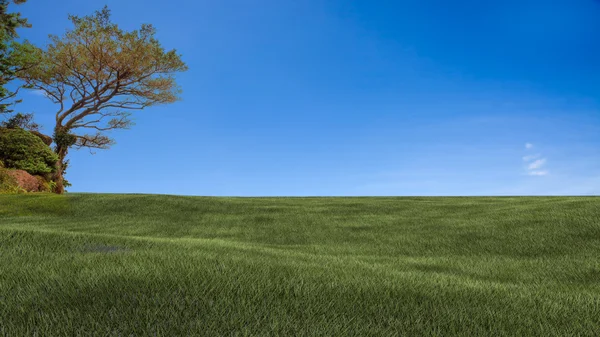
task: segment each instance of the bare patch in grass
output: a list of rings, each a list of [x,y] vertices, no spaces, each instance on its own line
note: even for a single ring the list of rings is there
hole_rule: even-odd
[[[106,254],[115,253],[127,252],[131,251],[130,249],[126,247],[109,245],[97,244],[89,244],[85,246],[84,246],[82,250],[82,252],[87,253],[102,253]]]

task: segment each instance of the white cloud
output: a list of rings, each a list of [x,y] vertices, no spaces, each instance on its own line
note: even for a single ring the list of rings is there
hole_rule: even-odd
[[[45,91],[41,90],[33,90],[31,91],[30,92],[30,93],[37,96],[41,96],[46,97],[47,95]]]
[[[538,159],[529,164],[528,167],[529,170],[535,170],[539,169],[546,164],[546,159]]]
[[[534,154],[536,155],[528,155],[523,157],[523,161],[526,161],[527,162],[540,157],[542,155],[538,154]]]
[[[534,176],[545,176],[549,174],[549,171],[545,167],[547,159],[542,157],[542,154],[538,153],[536,154],[529,154],[522,157],[522,158],[525,163],[525,167],[527,175]],[[534,145],[531,143],[526,143],[525,146],[526,150],[530,150],[534,148]]]

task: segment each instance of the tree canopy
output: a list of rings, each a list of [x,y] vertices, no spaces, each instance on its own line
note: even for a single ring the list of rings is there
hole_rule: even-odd
[[[22,18],[20,13],[8,13],[8,5],[12,2],[7,0],[0,0],[0,113],[10,112],[10,106],[18,102],[15,98],[19,90],[19,86],[13,91],[7,88],[6,85],[17,77],[19,72],[31,66],[36,60],[36,48],[27,42],[19,43],[15,41],[18,36],[17,29],[24,27],[31,27],[26,18]],[[26,2],[26,0],[13,0],[12,3],[19,4]]]
[[[110,11],[106,7],[92,15],[82,17],[71,15],[69,18],[74,27],[62,36],[50,36],[50,45],[44,50],[38,50],[36,64],[19,73],[19,77],[25,82],[27,87],[42,91],[48,99],[57,105],[53,138],[59,158],[56,180],[58,185],[57,192],[61,192],[62,174],[66,165],[65,158],[70,147],[106,149],[115,143],[106,132],[112,130],[129,128],[133,123],[131,119],[132,111],[160,104],[173,103],[179,99],[180,89],[174,77],[175,73],[185,71],[187,67],[175,50],[166,51],[155,37],[155,30],[152,25],[144,24],[140,29],[128,32],[120,29],[118,25],[110,21]]]
[[[187,67],[175,50],[165,51],[155,36],[155,29],[150,25],[144,25],[138,30],[126,32],[110,21],[110,12],[106,7],[93,15],[83,17],[69,16],[74,28],[61,37],[51,35],[51,42],[47,49],[41,53],[40,62],[34,67],[24,72],[22,77],[30,87],[44,92],[46,96],[59,107],[56,113],[56,131],[73,134],[76,147],[86,147],[104,149],[113,144],[113,140],[103,132],[115,129],[125,129],[131,126],[131,110],[140,110],[153,105],[176,102],[180,90],[174,79],[174,72],[186,71]],[[81,133],[74,130],[92,131]]]

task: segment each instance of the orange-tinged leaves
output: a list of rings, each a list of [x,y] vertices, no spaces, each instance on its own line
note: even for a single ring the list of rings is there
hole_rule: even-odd
[[[60,106],[56,114],[56,126],[72,133],[79,129],[92,129],[102,131],[129,127],[131,123],[125,110],[138,110],[154,105],[176,102],[181,91],[176,82],[174,74],[188,69],[175,50],[166,51],[155,37],[155,28],[150,25],[142,25],[140,29],[128,32],[122,30],[115,24],[110,21],[110,12],[106,7],[92,15],[83,17],[69,16],[75,28],[68,31],[62,36],[51,36],[51,42],[41,54],[41,63],[23,74],[23,79],[33,88],[44,91],[49,99]],[[78,145],[85,146],[99,142],[103,148],[113,143],[102,135],[87,136],[83,134]]]

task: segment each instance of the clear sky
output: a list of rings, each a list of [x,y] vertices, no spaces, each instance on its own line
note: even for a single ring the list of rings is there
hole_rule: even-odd
[[[158,30],[158,38],[166,48],[177,48],[191,69],[178,77],[184,91],[181,102],[136,112],[134,128],[113,133],[117,143],[112,149],[91,155],[87,150],[73,151],[67,177],[73,183],[72,192],[122,192],[236,196],[389,195],[479,195],[600,194],[600,1],[590,0],[513,0],[495,1],[437,0],[385,1],[248,0],[191,1],[114,0],[96,1],[66,0],[48,1],[31,0],[20,9],[34,26],[20,35],[41,46],[47,42],[47,34],[62,34],[70,25],[66,14],[87,15],[107,4],[112,11],[114,21],[129,30],[151,22]],[[20,109],[34,112],[48,134],[56,108],[42,96],[28,93]]]

